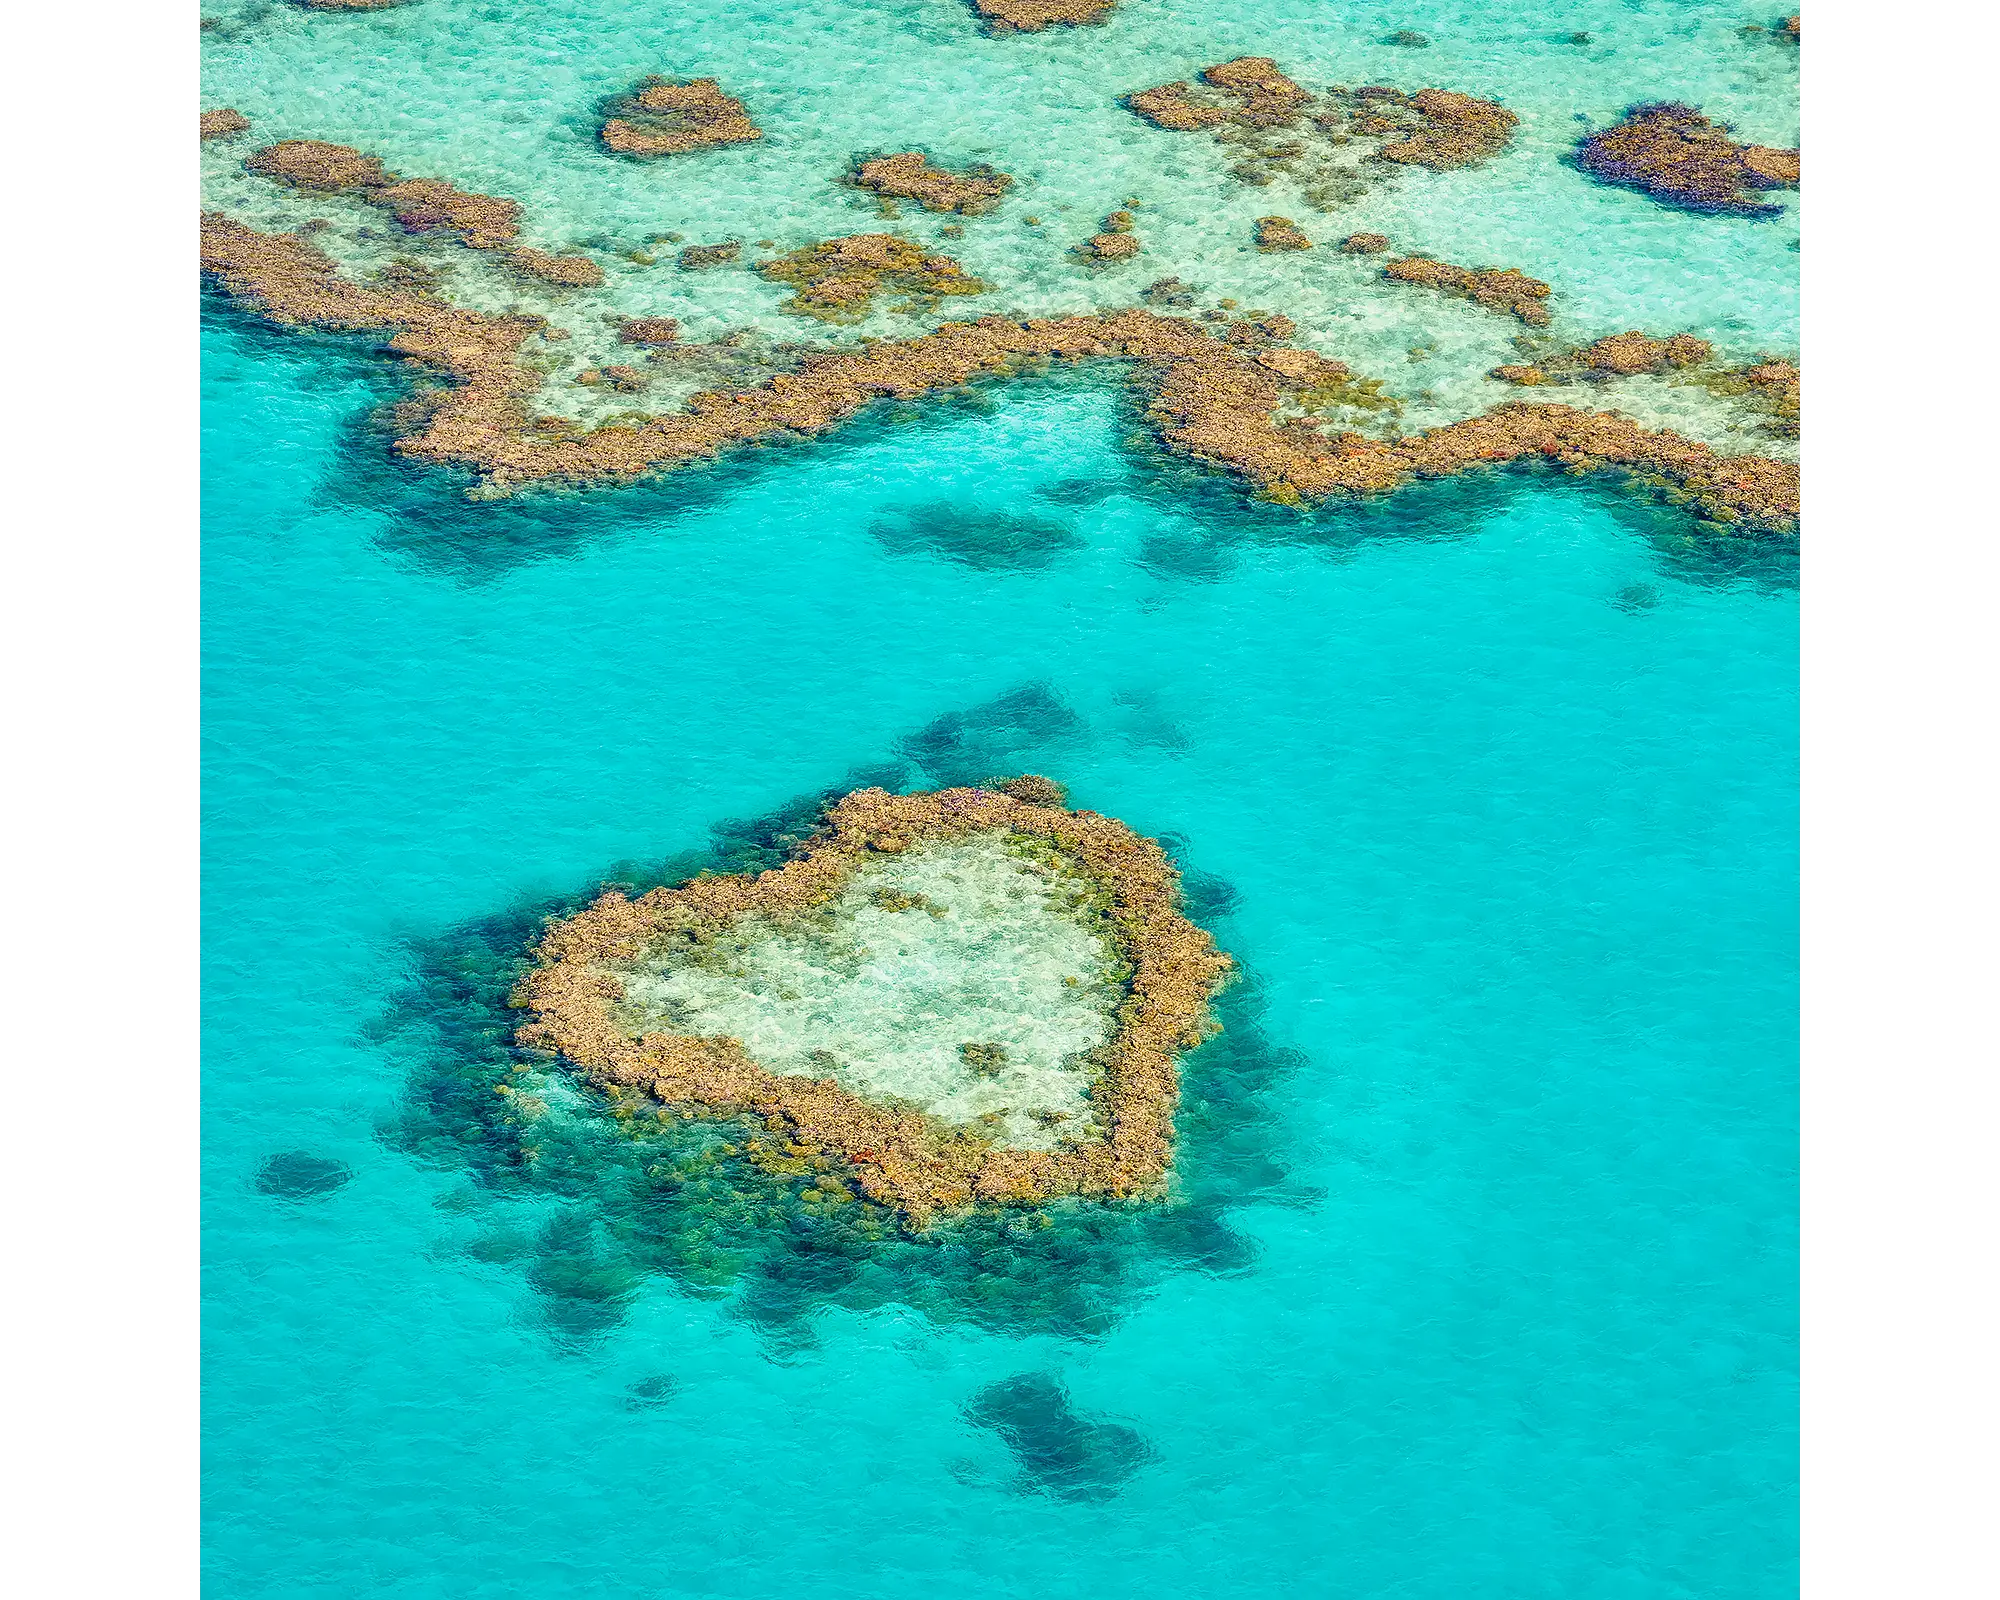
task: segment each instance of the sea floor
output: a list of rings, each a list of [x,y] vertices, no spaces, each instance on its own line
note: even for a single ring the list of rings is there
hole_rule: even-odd
[[[623,489],[472,504],[458,482],[395,461],[384,416],[406,383],[364,340],[274,330],[215,300],[204,312],[204,1458],[207,1585],[226,1597],[739,1596],[965,1588],[1016,1596],[1600,1596],[1759,1600],[1796,1584],[1797,543],[1726,535],[1620,484],[1529,471],[1416,484],[1377,502],[1288,511],[1156,451],[1120,381],[1088,370],[890,406],[817,440]],[[1775,220],[1688,216],[1586,181],[1556,157],[1635,98],[1685,98],[1767,143],[1796,143],[1796,54],[1717,5],[1180,8],[1123,0],[1104,27],[989,39],[957,1],[757,8],[416,4],[347,16],[209,1],[204,105],[236,105],[263,135],[327,137],[525,204],[531,244],[602,252],[669,230],[795,243],[883,224],[827,175],[857,151],[917,144],[1019,173],[1023,192],[952,243],[1032,308],[1111,303],[1060,251],[984,250],[1040,214],[1079,236],[1128,194],[1160,194],[1160,250],[1360,368],[1435,338],[1466,375],[1514,330],[1474,306],[1386,299],[1330,251],[1276,259],[1236,246],[1269,193],[1238,193],[1210,149],[1139,125],[1110,98],[1248,52],[1316,82],[1434,84],[1500,97],[1523,116],[1515,147],[1476,173],[1408,175],[1337,220],[1551,280],[1566,329],[1701,333],[1741,354],[1796,352],[1796,200]],[[697,1126],[634,1144],[585,1090],[549,1074],[557,1111],[592,1133],[524,1161],[489,1081],[516,1018],[504,1000],[540,920],[612,885],[774,865],[815,798],[868,784],[931,789],[1034,771],[1170,849],[1195,919],[1240,963],[1215,1039],[1186,1055],[1172,1202],[985,1222],[916,1242],[735,1156]],[[755,110],[770,148],[717,152],[698,183],[598,153],[588,110],[649,71],[715,74]],[[685,295],[672,267],[614,271],[610,303],[783,338],[778,289],[744,273]],[[1089,976],[1088,952],[1042,942],[1037,977]]]

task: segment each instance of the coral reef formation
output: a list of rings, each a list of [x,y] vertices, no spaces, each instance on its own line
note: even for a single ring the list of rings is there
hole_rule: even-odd
[[[1312,241],[1291,219],[1278,216],[1269,216],[1257,219],[1255,241],[1257,249],[1264,252],[1298,251],[1312,248]]]
[[[947,323],[919,337],[818,353],[751,390],[698,393],[682,412],[608,423],[585,433],[539,432],[524,403],[541,379],[520,360],[521,346],[544,326],[537,318],[475,314],[417,294],[354,284],[304,237],[260,233],[216,212],[202,219],[202,270],[232,296],[279,324],[390,332],[389,349],[455,381],[424,399],[420,426],[396,441],[410,459],[473,469],[491,494],[539,480],[580,484],[627,480],[777,436],[819,434],[850,418],[879,396],[911,398],[1047,360],[1120,359],[1136,362],[1154,388],[1148,415],[1167,447],[1241,476],[1269,498],[1285,502],[1387,490],[1412,477],[1437,477],[1510,461],[1541,459],[1578,471],[1616,468],[1653,481],[1713,521],[1789,531],[1798,519],[1797,465],[1759,456],[1726,457],[1667,430],[1647,430],[1628,418],[1556,405],[1516,404],[1393,442],[1346,432],[1329,435],[1308,415],[1278,417],[1280,406],[1348,371],[1342,364],[1298,349],[1267,347],[1286,325],[1275,319],[1231,324],[1219,338],[1200,322],[1136,309],[1105,315]]]
[[[1533,326],[1546,326],[1550,319],[1545,303],[1551,287],[1512,268],[1469,269],[1421,256],[1409,256],[1390,261],[1383,269],[1384,278],[1416,285],[1474,302],[1489,309],[1508,313]]]
[[[598,1084],[642,1090],[663,1103],[719,1115],[758,1115],[802,1154],[832,1153],[848,1165],[865,1195],[922,1229],[940,1214],[979,1203],[1034,1204],[1062,1194],[1124,1199],[1156,1191],[1172,1161],[1178,1053],[1197,1045],[1214,1025],[1207,1005],[1233,965],[1179,910],[1177,876],[1158,846],[1105,816],[1026,802],[996,790],[958,789],[903,796],[871,788],[847,795],[827,813],[824,828],[792,862],[754,876],[704,877],[631,900],[615,891],[545,933],[517,999],[532,1015],[519,1032],[523,1043],[557,1052]],[[1089,1089],[1096,1135],[1044,1149],[1021,1148],[892,1102],[879,1104],[825,1078],[776,1073],[752,1058],[738,1039],[647,1031],[635,1035],[619,1008],[636,965],[651,950],[710,939],[747,917],[782,925],[824,909],[871,860],[994,833],[1018,837],[1050,849],[1100,897],[1103,933],[1129,971],[1112,1038],[1097,1053],[1101,1069]]]
[[[1125,106],[1157,127],[1180,132],[1207,131],[1233,153],[1232,176],[1259,187],[1283,177],[1295,180],[1306,203],[1325,211],[1345,205],[1404,165],[1443,171],[1477,164],[1503,148],[1519,119],[1497,103],[1442,89],[1425,89],[1412,96],[1390,87],[1329,88],[1316,96],[1286,75],[1271,58],[1244,57],[1204,69],[1198,85],[1176,80],[1126,97]]]
[[[916,200],[925,210],[969,215],[987,211],[997,204],[1014,181],[1010,175],[979,163],[958,172],[933,167],[922,153],[912,151],[860,161],[852,180],[856,186],[888,198]]]
[[[988,31],[998,36],[1017,32],[1036,32],[1054,25],[1082,25],[1101,23],[1114,8],[1115,0],[972,0],[975,10],[987,23]]]
[[[405,232],[449,235],[472,249],[495,252],[507,266],[522,275],[564,288],[594,288],[604,283],[603,270],[587,256],[559,256],[516,244],[522,208],[511,199],[461,191],[440,178],[401,179],[386,171],[380,159],[350,147],[313,140],[283,141],[255,152],[243,164],[248,172],[308,193],[351,195],[390,212]]]
[[[1391,248],[1391,241],[1386,235],[1369,232],[1356,232],[1342,241],[1341,249],[1345,254],[1370,255],[1385,253]]]
[[[204,141],[212,139],[229,137],[247,130],[251,127],[250,120],[233,108],[226,107],[202,112],[200,116],[200,138]]]
[[[389,9],[405,4],[409,0],[293,0],[294,4],[306,9],[328,12],[362,12]]]
[[[1529,386],[1619,376],[1658,375],[1698,366],[1710,360],[1712,346],[1690,333],[1656,339],[1636,330],[1599,339],[1591,345],[1542,359],[1533,365],[1521,364],[1496,367],[1490,375],[1513,384]]]
[[[763,137],[741,102],[724,93],[716,79],[706,78],[677,82],[656,76],[642,80],[631,93],[611,103],[599,135],[607,150],[640,158],[655,158],[754,141]]]
[[[1587,136],[1577,151],[1577,167],[1603,182],[1638,190],[1657,200],[1693,211],[1752,216],[1775,214],[1782,208],[1754,197],[1755,193],[1799,184],[1799,152],[1735,143],[1726,124],[1716,124],[1692,107],[1671,101],[1634,106],[1614,127]]]
[[[686,246],[677,253],[676,264],[680,271],[696,271],[732,264],[740,257],[741,241],[729,240],[711,245]]]
[[[1519,119],[1499,104],[1456,92],[1432,88],[1420,91],[1408,101],[1421,120],[1417,130],[1380,148],[1378,159],[1442,171],[1474,166],[1502,150]]]
[[[794,286],[795,294],[781,309],[826,322],[861,321],[872,309],[874,296],[886,288],[907,296],[902,309],[927,309],[943,297],[982,294],[988,285],[964,272],[952,257],[927,252],[914,241],[892,234],[864,234],[823,241],[757,264],[758,273],[770,280]]]

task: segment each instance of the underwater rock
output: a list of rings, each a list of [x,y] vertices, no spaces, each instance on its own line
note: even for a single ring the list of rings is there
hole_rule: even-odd
[[[1076,1415],[1064,1386],[1050,1374],[1025,1374],[986,1386],[965,1408],[966,1419],[1001,1436],[1022,1472],[1022,1489],[1072,1500],[1102,1500],[1114,1496],[1137,1470],[1157,1459],[1157,1453],[1135,1430],[1120,1424],[1090,1421]]]
[[[678,81],[648,76],[630,94],[613,102],[599,133],[602,142],[610,151],[639,158],[655,158],[754,141],[763,137],[741,102],[724,93],[715,78]]]
[[[1141,243],[1134,233],[1135,219],[1129,210],[1116,210],[1104,217],[1101,231],[1078,246],[1075,253],[1086,262],[1094,265],[1130,259],[1141,251]]]
[[[262,1192],[275,1198],[308,1199],[324,1196],[344,1187],[353,1177],[351,1170],[342,1162],[301,1151],[289,1151],[272,1155],[261,1164],[256,1177],[256,1186]]]
[[[1088,25],[1102,22],[1114,8],[1115,0],[972,0],[975,10],[987,23],[989,32],[1002,36],[1016,32],[1036,32],[1054,25]]]
[[[981,294],[989,287],[983,281],[964,273],[952,257],[929,253],[913,240],[890,234],[862,234],[821,242],[757,264],[758,273],[769,280],[793,285],[795,293],[780,309],[828,322],[861,321],[872,308],[873,297],[883,289],[898,290],[919,305],[942,297]]]
[[[200,113],[200,137],[204,142],[210,139],[229,137],[249,129],[251,124],[249,119],[233,108],[221,108]]]
[[[1383,269],[1384,278],[1409,283],[1475,302],[1489,309],[1508,313],[1533,326],[1544,326],[1551,320],[1544,303],[1551,287],[1514,269],[1469,269],[1418,255],[1390,261]]]
[[[1404,29],[1396,31],[1387,36],[1383,42],[1389,45],[1404,48],[1429,48],[1432,42],[1429,37],[1417,31]]]
[[[621,343],[644,346],[665,346],[677,342],[679,334],[679,325],[676,319],[669,317],[626,318],[619,323],[618,338]]]
[[[870,1200],[898,1211],[913,1228],[978,1203],[1035,1204],[1061,1194],[1113,1200],[1154,1193],[1172,1161],[1177,1056],[1214,1028],[1208,1001],[1230,974],[1232,961],[1178,912],[1177,877],[1158,846],[1110,819],[971,788],[903,796],[858,790],[828,810],[822,831],[786,866],[751,877],[702,877],[631,900],[614,891],[546,932],[515,998],[532,1015],[518,1032],[522,1044],[555,1052],[596,1085],[641,1090],[665,1105],[720,1116],[757,1115],[785,1134],[789,1149],[838,1157]],[[820,1046],[803,1052],[807,1072],[773,1070],[734,1036],[670,1031],[678,1015],[775,1016],[769,992],[722,991],[702,972],[702,949],[720,941],[723,969],[773,972],[778,992],[808,984],[798,957],[779,947],[788,936],[837,940],[853,888],[891,869],[912,873],[940,857],[947,872],[979,874],[967,851],[1018,860],[1066,904],[1130,975],[1101,1043],[1081,1045],[1089,1074],[1025,1079],[1011,1102],[937,1075],[919,1049],[861,1064]],[[1081,1092],[1088,1111],[1065,1115],[1065,1137],[1037,1140],[1023,1114]],[[1092,1025],[1036,1015],[1023,1037],[1092,1039]],[[759,1050],[783,1056],[802,1041],[782,1023],[758,1024]],[[1078,1018],[1095,1014],[1091,983],[1078,978],[1073,1008]],[[856,979],[862,993],[881,994],[884,978]],[[919,918],[910,937],[927,936],[933,919]]]
[[[1491,369],[1489,376],[1497,380],[1521,386],[1538,386],[1551,382],[1550,376],[1542,368],[1534,365],[1508,364]]]
[[[923,153],[913,151],[861,161],[853,177],[854,185],[886,197],[916,200],[925,210],[970,215],[986,211],[996,205],[1014,181],[1010,175],[980,163],[956,173],[931,166]]]
[[[1341,244],[1342,253],[1368,255],[1386,253],[1391,247],[1391,240],[1386,236],[1378,233],[1360,232],[1348,236]]]
[[[1174,309],[1192,308],[1196,300],[1196,292],[1177,277],[1171,276],[1157,280],[1141,293],[1140,297],[1146,304]]]
[[[906,398],[957,387],[978,376],[1019,372],[1029,361],[1117,359],[1134,363],[1151,393],[1146,416],[1168,449],[1241,477],[1266,498],[1310,499],[1385,491],[1412,477],[1437,477],[1510,461],[1544,458],[1578,470],[1618,469],[1659,482],[1711,520],[1789,533],[1798,517],[1798,465],[1761,456],[1726,457],[1668,430],[1647,430],[1625,416],[1517,402],[1395,442],[1348,433],[1327,434],[1309,417],[1279,417],[1280,405],[1310,385],[1269,365],[1274,351],[1237,347],[1196,321],[1135,309],[1100,315],[948,322],[921,336],[805,355],[798,369],[741,391],[699,393],[684,410],[555,437],[536,433],[526,403],[543,378],[521,360],[521,345],[545,326],[539,319],[469,312],[424,295],[362,285],[341,276],[330,259],[297,234],[263,234],[219,213],[203,213],[202,272],[239,302],[281,325],[389,331],[388,349],[457,380],[429,397],[417,427],[395,441],[404,458],[477,470],[489,495],[535,481],[585,484],[627,481],[783,433],[812,435],[841,424],[881,395]]]
[[[1269,216],[1257,219],[1255,244],[1258,250],[1265,252],[1299,251],[1312,248],[1312,241],[1287,217]]]
[[[1124,101],[1127,108],[1156,126],[1173,131],[1195,131],[1216,126],[1224,121],[1228,113],[1222,106],[1197,103],[1190,99],[1190,83],[1177,81],[1127,96]]]
[[[638,1380],[628,1387],[623,1398],[623,1408],[629,1411],[647,1411],[659,1409],[671,1404],[678,1395],[681,1387],[679,1380],[670,1374],[660,1374]]]
[[[1637,105],[1614,127],[1588,136],[1577,149],[1577,167],[1603,182],[1635,189],[1659,201],[1693,211],[1751,216],[1774,215],[1783,208],[1754,198],[1751,192],[1798,185],[1798,152],[1738,144],[1730,138],[1728,125],[1714,123],[1692,107],[1670,101]]]

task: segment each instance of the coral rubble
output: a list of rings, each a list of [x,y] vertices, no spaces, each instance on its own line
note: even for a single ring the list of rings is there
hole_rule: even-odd
[[[1172,1161],[1178,1056],[1213,1029],[1209,1002],[1233,965],[1179,910],[1177,876],[1160,848],[1113,819],[977,788],[901,796],[864,788],[830,808],[821,831],[786,865],[752,876],[702,877],[631,900],[615,891],[545,932],[516,999],[531,1015],[518,1034],[524,1044],[557,1052],[595,1083],[647,1092],[663,1104],[715,1115],[760,1117],[803,1154],[832,1154],[848,1164],[864,1194],[922,1228],[942,1214],[980,1203],[1037,1203],[1061,1195],[1125,1199],[1157,1191]],[[1129,973],[1112,1037],[1096,1052],[1100,1069],[1089,1089],[1095,1134],[1041,1150],[1000,1143],[990,1132],[854,1093],[833,1078],[774,1073],[736,1039],[635,1030],[620,1009],[637,962],[662,947],[698,945],[750,917],[780,926],[821,913],[871,861],[991,834],[1016,837],[1056,853],[1102,903],[1103,932]],[[997,1071],[991,1046],[971,1040],[967,1064]]]
[[[1759,456],[1726,457],[1669,431],[1645,429],[1628,418],[1557,405],[1517,403],[1397,441],[1324,431],[1310,415],[1279,417],[1280,408],[1346,368],[1309,352],[1217,338],[1199,322],[1143,310],[1016,321],[1000,317],[948,323],[918,337],[808,355],[798,369],[746,390],[697,394],[681,412],[606,423],[587,432],[539,434],[525,404],[541,377],[520,360],[521,345],[544,325],[537,318],[479,315],[418,294],[356,285],[301,236],[262,234],[218,213],[202,219],[202,270],[231,295],[280,324],[391,332],[388,348],[455,381],[427,398],[420,426],[396,442],[409,459],[473,469],[493,494],[538,480],[580,484],[628,480],[776,436],[820,434],[852,417],[879,396],[911,398],[1046,360],[1124,359],[1137,365],[1153,392],[1147,415],[1168,448],[1242,477],[1269,499],[1304,500],[1388,490],[1413,477],[1437,477],[1513,461],[1542,459],[1576,470],[1620,469],[1657,482],[1712,520],[1788,532],[1799,516],[1797,465]],[[1276,337],[1272,318],[1257,339]]]
[[[1017,32],[1036,32],[1054,25],[1084,25],[1102,22],[1114,8],[1115,0],[972,0],[975,9],[987,23],[989,31],[999,36]]]
[[[865,234],[824,241],[757,264],[758,273],[772,281],[793,285],[795,293],[782,307],[788,312],[830,322],[858,322],[872,310],[874,296],[885,288],[903,293],[912,307],[934,304],[941,297],[984,293],[986,283],[963,272],[953,257],[929,253],[914,241],[892,234]]]
[[[200,113],[200,137],[204,142],[211,139],[229,137],[250,129],[250,120],[233,108],[219,108]]]
[[[856,186],[885,197],[916,200],[925,210],[972,215],[994,207],[1014,181],[1010,175],[981,164],[956,172],[933,167],[922,153],[913,151],[861,161],[852,178]]]
[[[1614,127],[1589,135],[1577,149],[1577,167],[1601,181],[1638,190],[1662,202],[1693,211],[1754,216],[1775,214],[1782,208],[1754,197],[1755,193],[1799,184],[1799,152],[1735,143],[1726,125],[1714,123],[1694,108],[1679,103],[1659,102],[1636,106]]]
[[[723,92],[717,80],[708,77],[678,83],[658,76],[642,80],[630,94],[613,102],[599,135],[607,150],[640,158],[655,158],[753,141],[763,137],[741,102]]]
[[[1418,255],[1391,260],[1383,269],[1384,278],[1418,285],[1469,300],[1489,309],[1508,313],[1533,326],[1545,326],[1551,319],[1544,303],[1550,292],[1549,285],[1511,268],[1469,269]]]

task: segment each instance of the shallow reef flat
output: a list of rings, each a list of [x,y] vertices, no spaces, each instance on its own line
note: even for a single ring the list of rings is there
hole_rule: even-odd
[[[1358,477],[1348,468],[1246,471],[1253,489],[1280,498],[1384,488],[1458,453],[1411,446],[1519,401],[1512,371],[1560,369],[1564,354],[1611,338],[1700,341],[1708,361],[1641,373],[1588,366],[1589,413],[1669,441],[1610,453],[1680,495],[1688,486],[1664,458],[1700,446],[1761,480],[1796,457],[1796,428],[1775,427],[1756,389],[1729,376],[1783,362],[1796,373],[1796,38],[1696,10],[1647,4],[1611,23],[1522,42],[1429,27],[1425,45],[1289,3],[1222,27],[1111,8],[860,9],[826,0],[760,25],[757,51],[674,10],[638,21],[586,3],[540,48],[503,18],[437,2],[328,17],[215,2],[205,28],[204,207],[242,228],[305,240],[342,282],[406,295],[396,307],[349,305],[322,326],[387,328],[391,347],[481,394],[442,407],[483,419],[458,446],[406,452],[475,470],[484,494],[541,479],[582,486],[673,465],[689,407],[725,402],[768,421],[767,401],[740,398],[837,358],[916,342],[969,316],[1024,326],[1178,308],[1220,343],[1243,325],[1288,327],[1285,341],[1343,366],[1382,403],[1278,410],[1300,450],[1374,456]],[[408,299],[526,329],[507,358],[507,417],[452,351],[496,350],[492,326],[440,346],[411,325]],[[1705,467],[1687,503],[1739,527],[1792,527],[1787,495],[1719,496]],[[279,153],[305,146],[351,150],[355,164],[314,182]],[[1553,453],[1580,462],[1599,454],[1564,422]],[[311,324],[256,285],[241,298]],[[1210,408],[1230,409],[1229,372],[1216,369]],[[1006,360],[1068,359],[1068,350],[1020,348]],[[677,338],[630,339],[632,325],[676,329]],[[871,392],[910,394],[908,372]],[[1378,259],[1339,240],[1382,240]],[[243,289],[241,250],[222,281]]]
[[[632,899],[614,892],[546,931],[515,1001],[530,1013],[520,1043],[554,1052],[600,1089],[639,1090],[667,1108],[711,1117],[759,1117],[792,1159],[834,1157],[866,1195],[918,1227],[975,1204],[1036,1205],[1063,1196],[1124,1200],[1159,1192],[1173,1161],[1176,1059],[1215,1029],[1210,1003],[1233,965],[1181,912],[1177,877],[1159,846],[1098,813],[1068,810],[1050,780],[1030,776],[997,786],[904,795],[858,790],[829,807],[822,827],[790,862],[754,876],[705,876]]]

